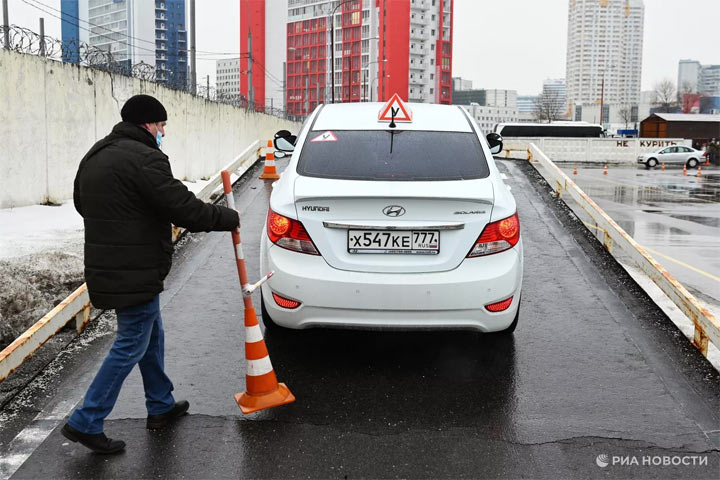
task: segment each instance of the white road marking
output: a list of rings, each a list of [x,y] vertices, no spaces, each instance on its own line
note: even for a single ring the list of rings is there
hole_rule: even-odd
[[[17,471],[34,452],[47,438],[54,429],[66,418],[79,402],[69,401],[61,401],[49,412],[43,410],[34,418],[30,424],[26,427],[9,443],[6,455],[0,458],[0,480],[7,480]]]

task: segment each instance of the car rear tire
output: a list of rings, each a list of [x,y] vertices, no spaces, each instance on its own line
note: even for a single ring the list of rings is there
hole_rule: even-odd
[[[646,163],[646,168],[654,168],[658,163],[657,159],[653,158],[650,158]]]
[[[687,162],[687,167],[690,168],[696,168],[698,164],[699,163],[697,159],[693,158],[690,158]]]
[[[284,328],[276,324],[272,319],[267,310],[265,306],[264,297],[261,290],[261,312],[263,324],[265,325],[266,330],[273,331],[281,330],[285,330]]]

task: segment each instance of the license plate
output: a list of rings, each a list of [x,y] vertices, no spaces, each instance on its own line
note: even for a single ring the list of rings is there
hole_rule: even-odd
[[[384,230],[348,230],[348,252],[354,254],[408,254],[431,255],[439,254],[439,230],[390,231]]]

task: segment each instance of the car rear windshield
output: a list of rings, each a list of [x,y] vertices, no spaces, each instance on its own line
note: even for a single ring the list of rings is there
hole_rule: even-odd
[[[384,130],[347,131],[310,131],[302,149],[297,170],[300,175],[314,177],[353,180],[413,181],[442,181],[485,178],[489,175],[489,168],[478,138],[475,133],[455,132]]]

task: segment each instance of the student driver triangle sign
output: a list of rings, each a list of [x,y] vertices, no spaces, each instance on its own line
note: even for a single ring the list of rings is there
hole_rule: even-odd
[[[334,142],[338,141],[338,139],[336,135],[331,131],[326,131],[321,134],[315,137],[310,141],[313,142]]]
[[[407,123],[412,122],[412,112],[408,106],[404,103],[399,95],[396,92],[382,108],[379,113],[378,122],[390,122],[394,119],[395,122],[405,122]]]

